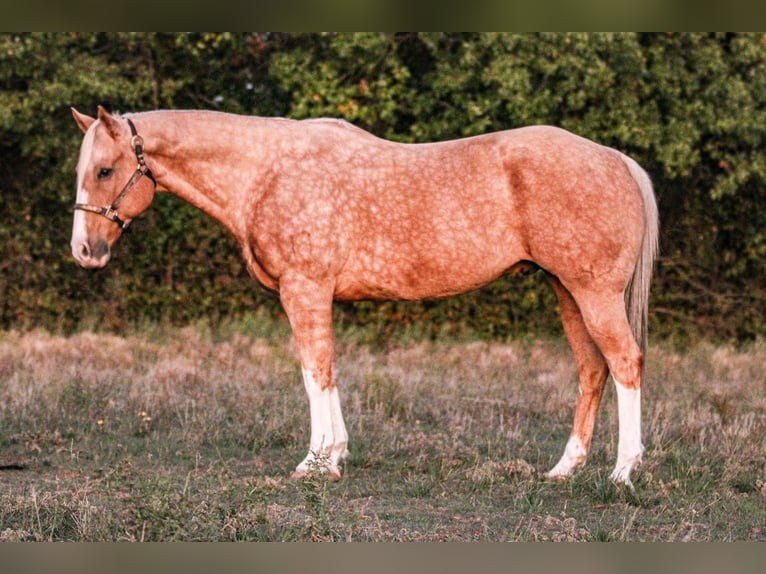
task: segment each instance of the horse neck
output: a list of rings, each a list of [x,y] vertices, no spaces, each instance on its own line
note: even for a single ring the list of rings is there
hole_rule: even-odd
[[[257,119],[229,114],[197,111],[158,111],[132,115],[139,132],[144,139],[147,161],[157,180],[159,191],[167,191],[186,201],[221,222],[239,239],[244,238],[247,224],[241,215],[252,211],[245,208],[256,201],[260,192],[254,185],[263,179],[261,175],[267,168],[263,161],[267,154],[260,153],[259,138],[254,132],[260,128]]]

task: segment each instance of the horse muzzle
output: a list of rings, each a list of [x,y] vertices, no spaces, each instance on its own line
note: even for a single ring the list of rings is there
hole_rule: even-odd
[[[83,268],[103,268],[109,262],[111,253],[108,243],[105,239],[99,239],[92,244],[88,239],[74,239],[71,244],[73,256]]]

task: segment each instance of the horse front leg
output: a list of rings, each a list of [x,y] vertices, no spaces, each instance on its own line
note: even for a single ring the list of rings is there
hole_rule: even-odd
[[[280,293],[281,300],[290,321],[299,352],[303,379],[309,402],[310,420],[310,437],[308,454],[292,474],[292,478],[299,479],[312,472],[328,473],[333,480],[339,479],[342,474],[340,463],[348,454],[347,446],[348,436],[342,414],[339,392],[336,383],[334,341],[332,322],[332,290],[305,279],[294,283],[281,284]]]

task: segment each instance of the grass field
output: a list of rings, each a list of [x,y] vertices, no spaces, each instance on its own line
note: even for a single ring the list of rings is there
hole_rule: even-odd
[[[124,337],[86,332],[66,338],[42,332],[0,334],[0,540],[155,541],[184,540],[335,541],[697,541],[766,540],[766,345],[763,341],[743,350],[702,344],[680,351],[661,343],[653,347],[648,362],[650,379],[644,388],[644,463],[634,477],[635,493],[615,486],[607,479],[615,460],[617,426],[614,393],[610,383],[600,414],[587,468],[566,482],[547,482],[541,475],[558,460],[569,432],[577,388],[572,360],[563,340],[519,342],[408,342],[377,349],[356,343],[354,333],[339,333],[338,354],[343,405],[352,442],[343,480],[333,483],[317,476],[298,483],[287,478],[308,446],[308,406],[293,345],[284,323],[226,325],[215,332],[203,325],[181,329],[150,327]]]

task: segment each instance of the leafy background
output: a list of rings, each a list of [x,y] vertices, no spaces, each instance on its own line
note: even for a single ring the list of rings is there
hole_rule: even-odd
[[[116,112],[169,108],[200,108],[267,116],[342,117],[380,136],[404,142],[441,140],[538,123],[558,125],[632,155],[652,175],[660,207],[662,254],[653,288],[652,326],[656,335],[682,342],[703,338],[742,342],[766,335],[766,215],[764,130],[766,110],[766,37],[763,33],[467,34],[445,33],[357,34],[207,33],[7,33],[0,38],[0,328],[41,328],[69,332],[88,326],[112,330],[147,321],[184,324],[204,318],[213,322],[258,312],[280,317],[279,302],[248,278],[235,244],[221,225],[170,195],[159,195],[151,209],[116,246],[114,263],[101,272],[79,270],[69,254],[75,167],[81,135],[70,116],[70,105],[92,115],[98,103]],[[503,279],[475,293],[439,302],[338,304],[336,312],[339,323],[365,325],[375,341],[406,332],[431,337],[453,334],[489,338],[556,333],[559,329],[554,297],[539,276]]]

